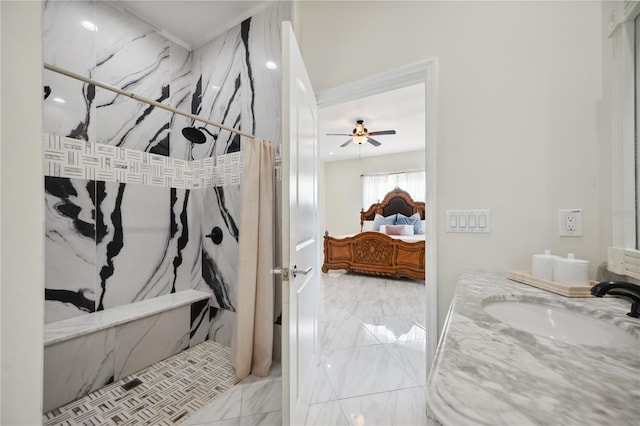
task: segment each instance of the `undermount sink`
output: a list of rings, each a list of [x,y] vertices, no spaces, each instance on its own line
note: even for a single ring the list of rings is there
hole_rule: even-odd
[[[561,341],[571,344],[577,344],[595,346],[629,346],[637,344],[637,339],[631,334],[608,322],[566,308],[540,303],[515,300],[502,300],[498,301],[491,301],[483,306],[485,312],[514,328],[539,336]]]

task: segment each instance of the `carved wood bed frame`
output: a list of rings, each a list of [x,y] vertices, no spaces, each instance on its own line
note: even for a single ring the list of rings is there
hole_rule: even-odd
[[[330,270],[341,269],[351,272],[397,278],[403,277],[420,280],[425,280],[425,241],[408,242],[392,238],[382,232],[362,232],[351,237],[335,238],[330,236],[325,231],[324,242],[324,262],[321,270],[326,273]],[[365,220],[374,220],[376,213],[385,216],[400,213],[408,217],[418,212],[423,221],[425,217],[425,202],[415,202],[407,192],[397,188],[386,194],[382,202],[373,204],[366,210],[361,211],[360,216],[361,230]]]

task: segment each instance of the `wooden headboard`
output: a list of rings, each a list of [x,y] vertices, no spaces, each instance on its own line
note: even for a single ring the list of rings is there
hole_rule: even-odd
[[[379,203],[374,203],[366,210],[361,210],[360,217],[361,230],[365,220],[374,220],[376,213],[385,216],[400,213],[408,217],[416,213],[420,214],[421,220],[425,219],[425,202],[415,202],[408,192],[396,187],[395,189],[386,194],[383,200]]]

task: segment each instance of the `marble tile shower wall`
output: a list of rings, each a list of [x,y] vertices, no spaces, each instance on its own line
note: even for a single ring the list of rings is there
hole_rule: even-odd
[[[239,138],[225,131],[207,128],[218,136],[201,145],[191,145],[178,130],[191,124],[191,120],[45,70],[43,80],[51,92],[44,103],[44,129],[47,134],[44,145],[76,139],[78,149],[92,152],[74,155],[71,150],[45,160],[46,233],[46,322],[52,322],[189,288],[212,292],[209,338],[229,346],[235,323],[236,291],[242,161]],[[290,18],[290,3],[284,2],[273,5],[194,51],[183,48],[110,3],[98,1],[49,1],[43,7],[43,33],[44,61],[198,115],[249,132],[279,144],[281,136],[281,77],[279,69],[269,70],[264,66],[268,59],[280,65],[280,22]],[[223,242],[216,246],[207,236],[215,226],[223,229]],[[125,155],[143,165],[142,172],[116,156]],[[160,162],[164,164],[145,169],[144,160]],[[193,167],[199,163],[204,173],[197,180]],[[216,156],[218,169],[208,168]]]

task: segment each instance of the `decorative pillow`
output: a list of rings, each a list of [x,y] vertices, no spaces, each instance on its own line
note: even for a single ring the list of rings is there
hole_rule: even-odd
[[[400,213],[397,214],[397,219],[396,223],[401,224],[414,225],[414,234],[423,234],[422,224],[421,219],[419,213],[414,214],[409,217],[407,217]]]
[[[389,235],[414,235],[414,226],[412,225],[387,225],[385,226],[385,230],[384,232]],[[382,230],[382,225],[381,228]]]
[[[379,231],[381,225],[391,225],[395,224],[396,220],[396,214],[385,217],[382,216],[378,214],[376,214],[374,219],[373,228],[374,231]]]
[[[365,220],[364,222],[363,220],[362,231],[362,232],[373,231],[374,229],[374,221],[372,220]]]
[[[404,227],[404,231],[403,235],[415,235],[415,227],[412,225],[403,225]]]

